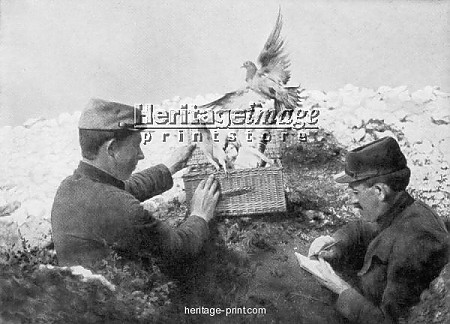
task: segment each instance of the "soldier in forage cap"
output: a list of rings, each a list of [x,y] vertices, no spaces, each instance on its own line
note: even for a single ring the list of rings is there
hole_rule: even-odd
[[[361,219],[348,224],[339,230],[332,236],[321,236],[312,243],[309,252],[309,256],[318,256],[323,268],[323,276],[319,282],[339,295],[336,305],[337,310],[352,323],[397,323],[399,318],[406,313],[409,307],[418,302],[421,293],[439,273],[448,260],[449,242],[449,235],[441,218],[428,205],[414,199],[405,191],[410,179],[410,170],[407,166],[407,162],[396,140],[391,137],[386,137],[348,152],[346,158],[345,171],[335,177],[337,182],[348,184],[351,194],[351,203],[360,211]],[[357,284],[353,287],[336,274],[328,262],[335,267],[357,271]]]
[[[146,251],[161,256],[167,260],[176,260],[195,256],[200,250],[209,234],[208,223],[213,217],[219,194],[218,182],[211,176],[200,183],[194,194],[191,204],[191,214],[181,226],[175,228],[155,218],[152,213],[144,209],[140,203],[171,188],[173,184],[172,174],[182,169],[190,156],[194,146],[184,147],[177,151],[167,165],[161,164],[133,174],[138,161],[145,157],[141,149],[141,133],[129,127],[135,123],[135,114],[139,112],[131,106],[98,99],[92,99],[81,114],[78,127],[82,158],[75,172],[61,183],[54,200],[51,216],[53,239],[59,264],[63,266],[82,265],[89,268],[99,260],[106,258],[113,250],[128,258],[135,258],[139,252]]]

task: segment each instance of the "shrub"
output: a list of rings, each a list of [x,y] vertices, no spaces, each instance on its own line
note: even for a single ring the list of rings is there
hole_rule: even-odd
[[[1,256],[0,277],[0,322],[15,323],[96,323],[100,322],[117,323],[142,323],[156,320],[161,317],[161,310],[170,304],[169,294],[174,285],[161,273],[154,259],[147,259],[141,262],[127,262],[114,253],[108,259],[99,261],[95,268],[95,273],[101,275],[115,286],[114,291],[99,280],[84,278],[78,275],[74,275],[71,268],[63,267],[51,267],[56,265],[56,257],[54,251],[50,249],[43,249],[31,248],[24,243],[23,250],[19,252],[6,252]]]

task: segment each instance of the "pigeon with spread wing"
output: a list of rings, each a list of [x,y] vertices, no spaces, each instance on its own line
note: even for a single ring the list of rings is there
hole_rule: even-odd
[[[262,102],[274,99],[275,103],[275,108],[278,112],[283,109],[295,109],[298,105],[300,101],[300,93],[299,86],[286,86],[290,78],[290,70],[289,72],[290,61],[284,53],[284,41],[281,36],[282,22],[282,18],[281,11],[279,11],[275,26],[267,40],[258,58],[259,68],[252,61],[246,61],[242,67],[246,69],[246,83],[245,87],[235,91],[227,93],[222,97],[214,101],[198,107],[202,109],[225,110],[238,110],[248,109],[250,104]]]
[[[258,58],[259,68],[251,61],[246,61],[242,67],[246,69],[246,83],[244,87],[235,91],[227,93],[219,99],[197,107],[202,110],[211,110],[214,112],[240,110],[252,111],[252,105],[264,105],[269,101],[273,101],[273,107],[277,112],[285,109],[294,110],[299,104],[301,100],[299,86],[286,86],[290,78],[290,73],[289,69],[290,63],[284,51],[284,41],[281,36],[282,22],[281,10],[280,9],[275,26],[268,38]],[[238,150],[236,161],[244,167],[243,161],[247,167],[255,167],[262,162],[262,165],[270,160],[262,154],[255,148],[248,147],[248,145],[235,145],[228,148]],[[229,159],[224,159],[223,152],[216,144],[208,143],[199,147],[205,154],[210,162],[218,169],[222,167],[227,171],[227,164],[234,161],[230,161],[229,150],[225,155]],[[207,133],[207,129],[201,129],[200,132]]]

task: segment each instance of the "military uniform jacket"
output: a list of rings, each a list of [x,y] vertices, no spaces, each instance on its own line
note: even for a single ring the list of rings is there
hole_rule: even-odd
[[[408,308],[419,301],[421,293],[439,273],[448,260],[449,237],[443,222],[435,212],[425,204],[414,200],[406,191],[397,200],[391,210],[380,218],[377,223],[371,223],[360,221],[349,224],[334,234],[334,238],[339,242],[336,246],[337,252],[348,259],[358,255],[357,251],[362,249],[365,253],[362,268],[358,271],[359,283],[359,292],[355,289],[348,289],[341,293],[337,301],[337,310],[353,323],[396,323],[399,317],[403,315]]]
[[[169,258],[177,259],[194,255],[198,252],[209,234],[207,222],[198,216],[190,216],[179,228],[174,228],[157,219],[148,211],[144,209],[140,203],[171,188],[174,183],[170,172],[167,167],[161,164],[134,174],[126,181],[119,180],[107,173],[85,162],[81,162],[73,175],[65,179],[61,184],[56,194],[51,215],[53,238],[59,264],[63,266],[80,265],[89,267],[97,261],[106,257],[114,250],[129,256],[134,256],[140,251],[146,251]]]

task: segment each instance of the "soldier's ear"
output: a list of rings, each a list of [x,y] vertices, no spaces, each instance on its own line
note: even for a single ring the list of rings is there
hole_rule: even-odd
[[[377,196],[380,202],[381,201],[386,201],[387,199],[390,195],[391,191],[390,187],[383,183],[377,183],[373,185],[373,187]]]
[[[117,150],[118,146],[117,140],[113,138],[105,142],[104,145],[106,151],[109,156],[115,157],[115,154]]]

